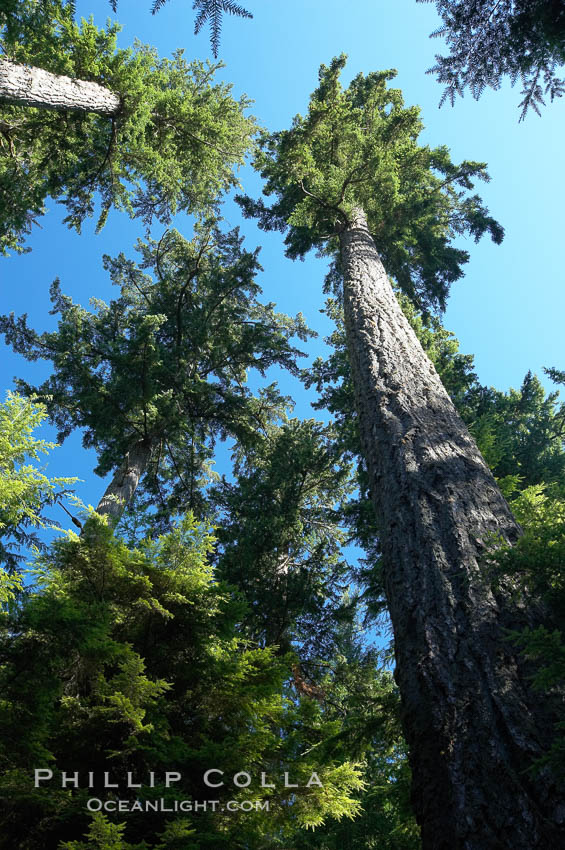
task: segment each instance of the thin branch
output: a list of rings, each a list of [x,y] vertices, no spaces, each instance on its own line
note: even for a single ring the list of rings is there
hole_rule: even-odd
[[[300,180],[300,187],[304,194],[316,201],[319,205],[327,209],[330,209],[337,213],[341,216],[345,217],[343,211],[338,207],[323,200],[323,199],[312,193],[305,188],[303,180]]]

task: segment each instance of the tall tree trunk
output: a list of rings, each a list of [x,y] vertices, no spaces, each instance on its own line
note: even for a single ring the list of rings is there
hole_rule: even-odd
[[[51,73],[40,68],[18,64],[5,59],[0,59],[0,102],[22,106],[58,110],[65,110],[85,112],[92,112],[111,117],[117,115],[121,106],[121,98],[110,90],[94,82],[78,80],[65,76]]]
[[[152,447],[149,441],[139,441],[130,449],[123,463],[117,471],[101,499],[96,509],[98,514],[107,515],[114,524],[118,522],[126,506],[132,499],[140,480],[150,461]]]
[[[565,805],[549,775],[532,777],[524,772],[533,759],[541,755],[551,729],[538,695],[532,695],[520,663],[505,637],[504,628],[528,621],[528,608],[504,589],[494,595],[478,561],[491,534],[513,543],[521,533],[494,479],[397,302],[362,213],[359,209],[340,236],[347,339],[359,417],[360,436],[378,521],[387,599],[395,636],[397,679],[401,693],[404,730],[409,744],[414,779],[413,799],[426,850],[490,850],[495,847],[528,850],[565,846]]]

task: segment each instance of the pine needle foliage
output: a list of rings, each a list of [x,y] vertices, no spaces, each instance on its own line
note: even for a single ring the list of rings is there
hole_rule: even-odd
[[[193,9],[197,11],[195,23],[195,35],[199,33],[205,23],[209,22],[211,44],[214,57],[217,58],[219,49],[222,20],[222,13],[228,13],[238,17],[252,18],[252,14],[238,4],[229,0],[196,0],[193,5]],[[156,0],[155,5],[164,3],[167,0]]]
[[[561,481],[527,487],[511,504],[512,509],[524,529],[524,535],[513,548],[500,550],[493,554],[495,580],[509,575],[523,587],[526,592],[539,595],[547,605],[550,615],[545,624],[532,629],[512,632],[512,639],[532,665],[533,687],[544,701],[560,699],[559,694],[565,680],[565,498],[565,476],[561,476]],[[565,776],[565,717],[561,707],[561,719],[555,724],[553,738],[547,752],[530,768],[533,774],[549,768],[561,776]]]
[[[11,802],[0,810],[0,850],[55,848],[74,850],[108,850],[113,847],[151,850],[192,850],[291,846],[295,833],[333,819],[353,818],[360,812],[358,794],[364,787],[360,766],[339,750],[325,752],[319,743],[342,732],[343,722],[326,716],[317,702],[292,700],[287,684],[293,655],[277,656],[274,647],[258,647],[237,633],[246,606],[227,584],[218,581],[208,559],[215,542],[207,527],[187,515],[172,532],[130,550],[99,517],[94,515],[86,521],[82,535],[60,539],[35,565],[35,584],[18,609],[0,621],[0,774],[0,795]],[[120,796],[130,801],[167,799],[168,810],[120,813],[91,821],[85,805],[88,798],[109,796],[103,785],[104,771],[110,771],[120,786]],[[225,786],[214,791],[223,809],[168,815],[175,800],[205,800],[204,772],[213,767],[225,770]],[[97,777],[94,788],[61,789],[60,771],[84,771],[87,764]],[[228,812],[224,805],[229,799],[269,801],[269,811],[248,807]],[[51,766],[58,782],[34,788],[34,767]],[[245,768],[253,776],[250,788],[235,787],[229,779]],[[182,775],[175,787],[165,787],[164,771],[175,769]],[[262,771],[274,778],[274,788],[260,788]],[[285,789],[282,778],[287,770],[299,787]],[[127,787],[128,773],[144,784],[140,790]],[[323,785],[306,785],[314,771]],[[148,786],[149,770],[155,774],[155,787]]]
[[[277,644],[281,649],[300,646],[300,664],[308,657],[329,658],[335,651],[336,623],[347,622],[355,618],[356,600],[348,595],[351,572],[340,551],[346,540],[340,524],[340,507],[351,487],[349,465],[336,455],[333,429],[313,420],[290,419],[281,426],[270,425],[265,430],[265,436],[246,452],[237,451],[233,483],[224,480],[213,488],[213,501],[222,518],[217,531],[220,553],[218,567],[220,575],[243,592],[250,605],[245,627],[250,637],[259,643]]]
[[[192,8],[196,13],[194,35],[198,34],[207,22],[210,27],[210,42],[214,58],[217,58],[219,52],[222,22],[222,15],[226,13],[236,16],[250,19],[254,16],[243,7],[232,0],[194,0]],[[167,0],[153,0],[151,11],[154,15],[165,6]],[[110,0],[111,9],[116,13],[118,4],[117,0]]]
[[[255,131],[255,122],[244,113],[251,103],[245,96],[234,100],[230,85],[213,81],[220,64],[187,62],[180,50],[170,59],[161,59],[153,48],[136,43],[131,49],[117,49],[118,24],[108,24],[107,29],[98,29],[91,20],[75,23],[69,7],[58,0],[39,5],[30,0],[23,0],[14,14],[0,10],[0,46],[10,61],[44,69],[50,73],[98,83],[121,98],[119,113],[110,117],[86,112],[74,112],[0,104],[0,252],[20,251],[37,218],[45,212],[45,201],[50,197],[67,207],[66,223],[79,232],[84,219],[98,213],[97,229],[102,229],[112,206],[139,217],[148,226],[156,219],[167,225],[174,214],[182,211],[195,214],[213,208],[222,194],[238,184],[235,171],[244,161]]]
[[[342,54],[320,68],[318,87],[311,96],[307,116],[297,115],[290,129],[262,136],[262,145],[254,163],[266,182],[262,194],[276,198],[271,206],[248,198],[238,198],[246,216],[258,218],[261,229],[286,231],[287,257],[302,257],[313,247],[335,256],[339,253],[339,234],[356,207],[364,209],[372,236],[386,269],[409,297],[423,305],[443,308],[451,284],[462,276],[469,254],[454,244],[457,236],[467,233],[477,241],[486,233],[498,244],[503,238],[503,230],[476,194],[470,194],[477,180],[489,181],[485,163],[468,161],[455,164],[446,145],[432,149],[418,142],[423,127],[418,106],[405,107],[401,91],[387,85],[397,74],[395,70],[358,74],[345,89],[339,80],[348,58]]]
[[[22,392],[46,399],[51,420],[59,429],[59,440],[65,439],[76,426],[84,429],[83,444],[99,451],[98,473],[103,474],[119,466],[134,443],[141,439],[155,448],[153,476],[161,477],[162,465],[172,464],[176,487],[182,488],[184,504],[196,505],[197,482],[211,457],[215,440],[231,437],[245,446],[257,438],[257,432],[284,407],[284,400],[273,384],[254,395],[246,384],[249,369],[264,374],[274,364],[297,373],[295,359],[301,353],[290,341],[295,336],[304,341],[311,335],[300,313],[294,320],[259,302],[260,288],[254,277],[260,269],[257,252],[244,251],[238,231],[224,233],[211,224],[201,227],[190,243],[175,231],[166,232],[160,241],[139,242],[139,264],[122,255],[105,258],[105,266],[121,295],[108,304],[92,298],[90,310],[78,305],[62,292],[58,281],[52,287],[53,312],[61,317],[54,333],[38,333],[28,326],[26,317],[0,317],[0,330],[15,350],[29,360],[46,359],[53,363],[54,373],[38,388],[19,382]]]
[[[552,101],[565,93],[565,79],[559,76],[559,70],[565,62],[565,6],[561,0],[417,0],[417,2],[434,2],[444,23],[430,37],[444,37],[450,52],[447,56],[436,55],[436,65],[429,69],[445,87],[440,104],[447,100],[453,105],[457,96],[462,96],[467,87],[477,100],[488,86],[498,90],[504,77],[509,77],[513,86],[519,79],[522,84],[520,121],[532,110],[539,115],[548,98]]]
[[[6,601],[6,592],[14,583],[3,570],[3,564],[11,574],[17,568],[21,548],[40,545],[40,541],[32,529],[43,528],[54,525],[47,522],[44,516],[44,508],[55,503],[64,496],[69,486],[77,482],[76,478],[61,477],[49,478],[40,464],[43,455],[55,448],[56,444],[37,437],[35,433],[47,415],[47,409],[42,405],[8,391],[5,402],[0,403],[0,603]]]

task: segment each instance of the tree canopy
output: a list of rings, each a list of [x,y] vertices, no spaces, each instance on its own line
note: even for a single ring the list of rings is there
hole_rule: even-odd
[[[173,499],[195,508],[200,495],[197,483],[211,458],[215,440],[230,436],[246,447],[284,409],[284,402],[275,386],[265,387],[255,396],[246,385],[248,371],[253,369],[263,375],[275,363],[297,373],[295,359],[301,352],[289,342],[294,335],[304,340],[310,335],[300,314],[294,320],[259,302],[260,289],[254,277],[260,269],[257,253],[244,250],[237,230],[225,234],[213,221],[201,226],[190,243],[175,231],[169,231],[158,241],[139,242],[140,264],[121,255],[114,259],[106,257],[104,263],[121,296],[108,304],[93,298],[91,311],[72,302],[55,280],[51,292],[54,312],[61,314],[58,331],[39,334],[27,326],[26,317],[1,317],[0,327],[15,350],[30,360],[45,359],[53,362],[54,373],[37,388],[18,380],[22,392],[44,399],[62,440],[76,427],[84,428],[83,444],[98,450],[100,475],[119,466],[136,441],[144,441],[153,451],[154,496],[163,510],[167,481],[172,481]]]
[[[436,74],[439,82],[446,85],[440,103],[448,99],[453,106],[456,96],[462,96],[467,87],[477,100],[487,87],[499,89],[505,76],[509,77],[513,85],[519,79],[523,85],[520,117],[522,121],[530,109],[541,115],[540,107],[545,105],[547,96],[551,101],[565,93],[565,79],[558,75],[565,61],[565,8],[560,0],[466,0],[417,0],[417,2],[434,2],[444,24],[433,33],[433,37],[444,37],[450,51],[447,56],[436,55],[437,64],[427,72]]]
[[[369,228],[387,271],[406,293],[423,306],[444,305],[450,284],[459,278],[470,254],[453,244],[456,236],[468,232],[476,241],[486,232],[498,243],[503,238],[503,229],[490,215],[478,195],[469,195],[475,179],[489,180],[485,164],[471,161],[454,164],[446,147],[430,148],[417,142],[423,127],[417,107],[405,107],[401,92],[386,85],[397,72],[385,71],[357,75],[344,91],[339,79],[347,58],[343,55],[320,67],[319,85],[311,97],[307,116],[296,115],[291,129],[262,135],[262,148],[254,162],[266,182],[262,193],[277,198],[269,208],[261,201],[239,197],[245,215],[258,217],[260,228],[286,231],[287,256],[301,257],[313,246],[325,252],[336,252],[338,232],[355,207],[361,207],[367,216]]]
[[[363,787],[360,765],[343,757],[343,751],[323,752],[317,743],[341,729],[338,720],[324,717],[322,708],[310,700],[301,705],[288,697],[286,682],[293,655],[276,658],[271,647],[256,647],[236,631],[245,606],[225,585],[216,581],[206,558],[214,542],[207,530],[188,515],[170,534],[131,551],[97,517],[90,518],[81,537],[61,538],[36,566],[35,589],[18,610],[0,621],[2,700],[0,707],[2,794],[11,796],[10,811],[3,814],[0,848],[14,847],[23,841],[31,848],[82,846],[62,843],[87,832],[90,819],[85,800],[105,795],[104,772],[110,769],[129,801],[201,799],[209,791],[202,782],[206,769],[223,769],[226,784],[213,792],[220,802],[264,799],[270,804],[265,811],[239,806],[227,817],[215,812],[169,815],[149,810],[142,818],[135,809],[125,817],[125,841],[162,850],[182,847],[263,847],[261,835],[272,831],[290,837],[299,829],[356,814],[361,806],[352,794]],[[61,771],[83,770],[87,764],[102,783],[70,794],[60,784]],[[33,767],[50,764],[59,783],[34,787]],[[127,772],[144,780],[152,770],[156,778],[154,788],[127,790]],[[243,770],[253,774],[253,787],[237,788],[231,778]],[[167,789],[163,773],[174,768],[183,779]],[[262,772],[275,779],[274,788],[260,788]],[[284,788],[284,771],[292,772],[297,788]],[[307,785],[314,771],[320,780]]]
[[[214,57],[217,58],[220,44],[223,14],[228,14],[249,19],[254,16],[246,9],[232,0],[194,0],[192,9],[196,12],[194,34],[198,34],[207,23],[210,29],[210,43]],[[3,0],[3,13],[14,21],[20,15],[21,0]],[[164,7],[168,0],[151,0],[150,8],[153,15]],[[57,0],[60,4],[66,7],[74,16],[76,8],[76,0]],[[113,13],[117,13],[119,4],[118,0],[108,0]],[[48,9],[53,0],[40,0],[40,6]],[[41,13],[41,7],[36,10]]]
[[[219,65],[185,60],[181,49],[170,59],[160,59],[154,49],[138,44],[128,49],[116,49],[117,23],[100,30],[90,21],[74,22],[71,9],[57,0],[39,4],[31,0],[21,0],[14,13],[1,11],[2,43],[6,56],[15,62],[39,67],[56,74],[96,82],[120,96],[121,106],[113,117],[84,112],[54,111],[0,104],[0,235],[2,250],[21,249],[34,221],[43,214],[48,196],[61,202],[67,209],[66,223],[79,230],[83,220],[99,207],[98,228],[102,227],[112,206],[140,217],[147,226],[156,218],[166,225],[177,211],[196,213],[213,208],[220,194],[237,184],[234,169],[243,162],[256,126],[245,114],[250,102],[245,97],[235,100],[231,95],[231,86],[213,81]]]
[[[481,384],[472,359],[430,311],[443,306],[468,257],[457,237],[502,239],[503,232],[474,190],[474,181],[489,179],[483,162],[452,162],[448,148],[423,146],[421,115],[391,86],[394,70],[357,76],[346,89],[340,84],[344,55],[323,66],[308,109],[286,132],[264,133],[254,159],[273,205],[241,196],[244,213],[258,217],[261,228],[284,231],[288,256],[301,259],[312,247],[330,258],[326,311],[335,324],[328,353],[301,371],[299,344],[312,336],[300,312],[294,319],[261,300],[259,250],[246,248],[238,230],[222,226],[220,201],[232,187],[255,130],[246,99],[234,100],[229,86],[214,83],[215,66],[160,59],[150,47],[116,50],[117,27],[73,23],[73,3],[61,0],[5,0],[0,11],[3,42],[10,61],[99,84],[120,97],[121,107],[111,116],[3,105],[0,112],[0,197],[5,250],[20,249],[49,196],[67,205],[67,223],[77,228],[100,204],[99,227],[113,206],[168,227],[179,210],[195,214],[189,239],[173,228],[138,240],[135,260],[126,250],[102,261],[117,293],[105,301],[64,295],[68,281],[52,283],[53,328],[34,330],[25,316],[0,316],[0,330],[18,355],[51,364],[51,375],[38,386],[23,372],[0,410],[0,537],[9,542],[0,553],[11,572],[0,571],[0,850],[223,850],[368,850],[417,850],[422,844],[410,800],[412,752],[402,734],[403,707],[397,685],[384,585],[383,533],[371,505],[345,332],[339,240],[362,207],[406,318],[475,439],[525,532],[515,546],[484,544],[480,590],[495,595],[502,586],[548,610],[545,626],[507,631],[496,649],[525,663],[541,706],[558,697],[565,671],[565,407],[529,372],[519,388],[503,392]],[[38,465],[42,452],[55,446],[34,433],[47,414],[63,438],[80,428],[85,448],[95,448],[99,475],[121,468],[140,441],[148,451],[141,482],[117,525],[85,510],[80,535],[70,532],[30,553],[33,528],[45,523],[43,508],[59,499],[73,479],[49,477]],[[292,402],[273,380],[279,369],[315,388],[324,421],[296,418]],[[565,739],[561,725],[547,729],[544,756],[531,765],[524,783],[562,774]],[[195,0],[196,30],[210,23],[214,53],[218,50],[222,13],[251,16],[232,0]],[[170,806],[212,797],[240,808],[169,813],[150,808],[160,797]],[[89,813],[85,803],[93,797],[149,806],[148,811]],[[465,628],[464,570],[446,569],[460,617],[452,631]],[[93,787],[61,787],[62,773],[94,771]],[[229,784],[210,794],[202,775],[210,767],[222,769]],[[34,788],[35,767],[52,769],[53,782]],[[253,776],[250,788],[235,787],[229,779],[242,770]],[[21,570],[12,540],[33,560],[28,571]],[[469,740],[487,770],[488,722],[486,743]],[[182,780],[168,788],[162,777],[167,769],[181,772]],[[121,784],[119,793],[102,786],[106,770]],[[445,625],[434,611],[427,624],[440,636]],[[215,449],[225,441],[219,473],[214,473]],[[418,609],[410,579],[400,589]],[[505,693],[496,691],[503,727]],[[552,369],[549,377],[564,384],[565,373]],[[314,770],[322,784],[305,785]],[[284,787],[286,771],[299,787]],[[263,771],[276,787],[261,786]],[[128,788],[130,775],[144,788]],[[257,800],[270,808],[243,807]]]

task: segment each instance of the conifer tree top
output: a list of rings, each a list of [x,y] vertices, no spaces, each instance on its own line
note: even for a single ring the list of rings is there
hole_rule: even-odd
[[[454,165],[446,146],[431,148],[417,141],[423,127],[418,107],[405,107],[400,90],[387,86],[397,73],[393,69],[356,76],[345,90],[339,81],[347,59],[343,54],[320,68],[318,86],[311,97],[307,116],[296,115],[291,129],[262,136],[262,148],[254,162],[266,180],[264,195],[277,197],[272,206],[239,197],[245,215],[259,217],[260,228],[286,230],[287,255],[293,258],[302,257],[312,246],[332,253],[337,247],[337,237],[356,207],[362,207],[385,266],[407,294],[424,305],[444,305],[450,284],[462,275],[462,266],[468,259],[468,253],[452,244],[458,235],[469,232],[476,241],[487,231],[498,244],[503,238],[503,228],[491,217],[478,195],[470,194],[476,179],[489,180],[485,164],[468,160]]]

